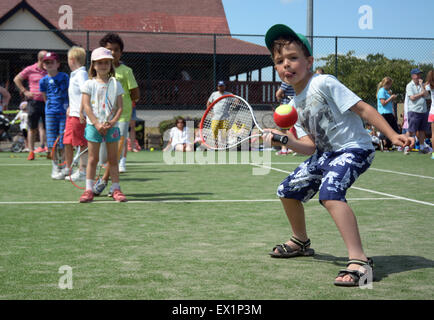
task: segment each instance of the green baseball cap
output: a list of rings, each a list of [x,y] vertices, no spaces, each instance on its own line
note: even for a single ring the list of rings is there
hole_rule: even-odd
[[[299,33],[294,32],[292,29],[285,25],[281,24],[277,24],[273,26],[267,31],[267,32],[265,36],[265,41],[266,45],[270,52],[271,52],[273,44],[273,42],[282,36],[290,36],[288,37],[299,39],[308,50],[311,56],[312,54],[312,50],[309,42],[305,36]]]

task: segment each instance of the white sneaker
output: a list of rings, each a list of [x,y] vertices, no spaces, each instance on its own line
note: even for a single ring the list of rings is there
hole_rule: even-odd
[[[79,170],[76,170],[74,173],[69,176],[68,174],[65,178],[65,180],[71,181],[69,180],[76,181],[85,181],[86,179],[86,172],[83,172]]]
[[[407,145],[404,149],[403,153],[405,154],[403,155],[408,155],[409,153],[409,148]]]
[[[125,173],[127,171],[126,168],[126,158],[122,158],[119,163],[119,173]]]
[[[55,180],[61,180],[65,179],[65,175],[63,171],[56,168],[53,168],[51,175],[51,178]]]

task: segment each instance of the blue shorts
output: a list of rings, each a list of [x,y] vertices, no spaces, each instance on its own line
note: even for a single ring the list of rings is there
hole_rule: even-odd
[[[47,140],[47,144],[48,148],[52,148],[54,144],[55,141],[60,134],[62,134],[62,138],[60,139],[59,146],[61,148],[63,148],[63,133],[65,128],[66,118],[66,114],[46,114],[45,117],[46,136]]]
[[[135,121],[139,120],[137,117],[136,107],[133,107],[132,109],[132,113],[130,121],[133,120],[131,121]]]
[[[346,202],[345,196],[347,190],[361,174],[367,170],[371,164],[375,154],[374,150],[352,149],[343,149],[345,150],[326,152],[322,153],[318,152],[305,161],[284,180],[280,184],[277,191],[277,195],[282,198],[295,199],[304,202],[308,202],[319,190],[319,198],[320,202],[324,200],[336,200]]]
[[[428,117],[429,113],[428,112],[424,113],[412,112],[408,111],[408,131],[414,133],[418,131],[425,131],[429,128],[428,123]]]
[[[111,143],[109,142],[116,142],[120,140],[120,132],[118,127],[113,127],[108,130],[105,136],[103,136],[96,130],[95,126],[88,124],[87,123],[85,130],[85,137],[87,141],[100,143],[105,142]]]

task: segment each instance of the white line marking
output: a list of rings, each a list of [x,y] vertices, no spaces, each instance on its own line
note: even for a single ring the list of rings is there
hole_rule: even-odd
[[[234,203],[238,202],[242,203],[247,202],[278,202],[281,200],[277,198],[278,199],[243,199],[231,200],[225,199],[217,200],[213,199],[193,200],[130,200],[123,204],[134,203],[197,203]],[[81,204],[77,201],[15,201],[17,202],[9,201],[0,202],[0,205],[16,205],[39,204]],[[387,197],[389,198],[352,198],[346,199],[349,201],[364,201],[387,200],[397,200],[399,199]],[[109,203],[112,204],[117,203],[112,200],[103,200],[101,201],[94,201],[91,203],[98,204],[105,204]],[[314,198],[311,200],[318,200],[318,198]]]
[[[409,176],[422,178],[427,179],[433,179],[434,181],[434,177],[420,175],[412,174],[401,172],[394,171],[382,169],[373,168],[369,168],[368,170],[372,170],[382,172],[391,173],[396,174]]]
[[[398,196],[386,193],[376,191],[362,188],[358,187],[350,187],[361,191],[363,191],[368,192],[385,196],[389,196],[394,198],[397,199],[405,200],[407,201],[430,206],[434,206],[434,203],[423,201],[421,201],[409,198]]]
[[[206,165],[248,165],[277,164],[298,165],[301,163],[299,162],[295,162],[273,163],[268,162],[260,163],[243,162],[231,163],[195,163],[179,163],[167,164],[163,162],[149,163],[127,163],[128,166],[146,166],[165,165],[169,166],[174,165],[199,165],[197,166]],[[0,163],[0,166],[52,166],[51,162],[49,163],[24,163],[20,164],[14,163],[9,164],[5,163]]]
[[[362,191],[368,192],[385,196],[391,197],[393,198],[407,201],[430,206],[434,206],[434,203],[423,201],[421,201],[409,198],[394,195],[363,188],[352,186],[351,187],[351,188],[356,189]],[[265,168],[285,173],[289,174],[292,172],[262,165]],[[260,166],[256,164],[255,164],[251,164],[253,165]]]
[[[299,166],[300,162],[275,162],[253,163],[248,162],[240,163],[194,163],[179,163],[167,164],[163,162],[157,162],[153,163],[126,163],[130,166],[150,166],[169,165],[167,166],[174,165],[199,165],[197,166],[206,165],[254,165],[258,166],[269,165],[295,165]],[[408,176],[434,180],[434,177],[400,172],[390,170],[380,169],[371,167],[367,170],[370,170],[382,172]],[[0,166],[51,166],[51,163],[38,163],[31,162],[19,164],[15,163],[8,164],[6,163],[0,163]],[[275,168],[274,170],[278,171],[280,170]],[[286,173],[288,171],[281,171]]]

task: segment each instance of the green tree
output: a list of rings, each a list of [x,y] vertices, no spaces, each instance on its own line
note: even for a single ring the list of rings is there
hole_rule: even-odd
[[[339,80],[357,94],[360,98],[376,107],[376,101],[377,85],[384,77],[388,76],[393,79],[392,91],[398,95],[398,102],[403,102],[405,95],[405,90],[406,86],[410,80],[410,70],[414,68],[418,67],[425,73],[434,68],[433,64],[425,64],[417,66],[414,61],[402,59],[390,59],[381,54],[370,54],[363,58],[354,56],[354,51],[350,51],[344,55],[338,55],[337,60],[337,76]],[[318,60],[326,62],[322,67],[326,73],[336,75],[335,64],[335,55],[331,54]]]

